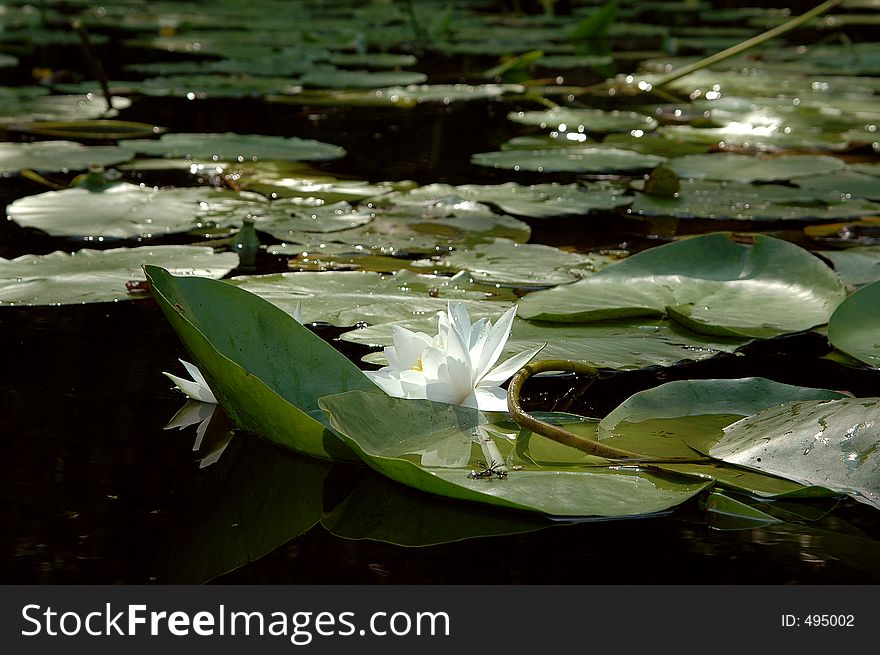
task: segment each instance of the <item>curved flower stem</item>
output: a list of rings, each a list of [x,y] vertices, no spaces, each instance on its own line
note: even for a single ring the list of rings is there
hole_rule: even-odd
[[[696,463],[713,461],[712,458],[699,456],[689,457],[654,457],[604,444],[596,440],[583,437],[561,427],[543,422],[523,410],[521,406],[519,397],[523,385],[528,378],[537,373],[553,371],[567,371],[594,377],[598,375],[598,370],[593,366],[584,362],[568,360],[545,360],[529,364],[520,369],[511,379],[508,389],[508,410],[517,424],[543,436],[586,453],[608,459],[618,463]]]

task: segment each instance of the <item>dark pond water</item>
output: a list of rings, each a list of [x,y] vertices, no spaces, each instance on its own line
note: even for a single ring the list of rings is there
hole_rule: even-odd
[[[209,445],[195,452],[196,428],[165,429],[183,402],[160,372],[177,370],[188,355],[155,303],[140,301],[74,307],[0,308],[0,343],[4,352],[0,393],[0,541],[3,583],[147,583],[188,582],[333,584],[338,583],[598,583],[849,584],[880,583],[880,519],[877,511],[849,500],[802,503],[790,522],[761,528],[733,530],[713,527],[697,501],[662,516],[560,525],[423,496],[388,482],[363,467],[307,461],[244,433],[236,433],[216,464],[199,467]],[[376,181],[410,179],[420,182],[481,183],[548,181],[470,166],[470,154],[494,150],[515,132],[499,118],[510,106],[478,102],[418,108],[412,111],[291,108],[250,100],[142,99],[118,118],[164,125],[171,131],[242,132],[313,138],[344,146],[349,156],[318,168]],[[569,410],[599,416],[634,392],[674,378],[762,375],[783,382],[848,389],[858,395],[879,395],[877,374],[859,373],[816,358],[828,345],[814,336],[801,335],[757,347],[749,356],[615,376],[575,400]],[[532,242],[586,249],[625,248],[635,251],[664,240],[644,222],[598,219],[582,232],[534,223]],[[76,244],[27,232],[9,223],[0,225],[0,257],[76,249]],[[43,190],[24,180],[0,179],[0,202]],[[547,405],[571,384],[566,380],[531,390],[533,407]],[[147,173],[129,178],[153,184],[182,182],[172,174]],[[285,262],[267,256],[259,261],[260,272],[284,270]],[[457,535],[451,543],[436,543],[440,533]],[[144,53],[120,51],[120,58],[136,59]],[[769,226],[766,232],[800,238]],[[330,340],[333,332],[315,328]]]

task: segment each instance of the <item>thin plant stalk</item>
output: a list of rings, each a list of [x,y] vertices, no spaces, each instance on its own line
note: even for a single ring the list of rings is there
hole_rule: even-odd
[[[108,112],[113,110],[112,99],[107,78],[102,64],[92,44],[87,31],[85,27],[81,21],[77,19],[72,22],[72,26],[78,35],[82,46],[89,64],[93,71],[101,88],[107,107]]]
[[[653,88],[662,87],[687,75],[702,69],[709,67],[729,58],[733,57],[770,40],[793,30],[839,5],[841,0],[827,0],[827,1],[800,15],[778,26],[729,48],[691,64],[671,72],[652,83]]]

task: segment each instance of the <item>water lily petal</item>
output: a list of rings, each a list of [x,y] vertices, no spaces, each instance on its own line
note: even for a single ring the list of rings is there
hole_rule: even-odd
[[[166,372],[162,373],[167,377],[187,396],[195,400],[207,403],[212,403],[216,404],[217,400],[205,382],[200,373],[198,375],[201,381],[193,381],[182,378]]]
[[[447,309],[452,328],[459,336],[464,344],[469,348],[471,340],[471,323],[469,314],[464,303],[458,302],[449,302]]]
[[[507,398],[507,394],[506,390],[500,387],[495,386],[493,387],[478,387],[460,404],[467,407],[473,407],[482,411],[503,412],[508,411]]]
[[[500,384],[508,379],[529,362],[547,344],[543,344],[537,348],[520,353],[511,357],[497,366],[478,382],[478,387],[490,387]]]
[[[386,367],[377,371],[364,371],[365,375],[378,386],[389,395],[393,397],[406,398],[406,397],[399,374],[397,374]]]
[[[480,378],[484,377],[501,355],[511,332],[516,312],[517,307],[513,306],[506,311],[491,328],[488,332],[487,339],[479,360],[475,362],[475,368],[478,372]]]
[[[294,319],[301,324],[303,323],[302,316],[302,307],[299,301],[295,306],[291,314]]]
[[[462,400],[470,394],[473,388],[471,380],[471,369],[468,362],[445,356],[440,364],[433,366],[433,376],[426,371],[426,397],[432,400],[452,404],[460,404]],[[430,359],[427,352],[426,359]]]
[[[384,352],[390,366],[395,369],[400,370],[414,369],[420,367],[422,352],[432,344],[432,338],[426,334],[412,331],[400,326],[394,325],[392,329],[392,338],[394,346],[385,347]]]
[[[403,397],[411,399],[426,399],[426,380],[424,375],[421,371],[409,370],[404,370],[399,373],[400,382],[403,393]]]

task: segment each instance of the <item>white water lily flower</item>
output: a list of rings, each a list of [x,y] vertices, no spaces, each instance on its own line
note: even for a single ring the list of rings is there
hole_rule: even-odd
[[[181,359],[179,360],[190,375],[192,376],[193,380],[187,380],[164,371],[163,374],[174,382],[177,387],[188,397],[203,402],[217,404],[217,400],[199,369],[194,365]]]
[[[438,334],[434,337],[398,326],[392,328],[393,345],[383,349],[389,365],[377,371],[364,373],[390,396],[413,399],[426,399],[474,408],[484,411],[507,411],[507,392],[500,385],[534,357],[543,346],[517,354],[496,366],[511,332],[516,311],[515,306],[506,311],[494,325],[487,319],[481,319],[472,324],[464,302],[450,302],[445,313],[438,314]]]

